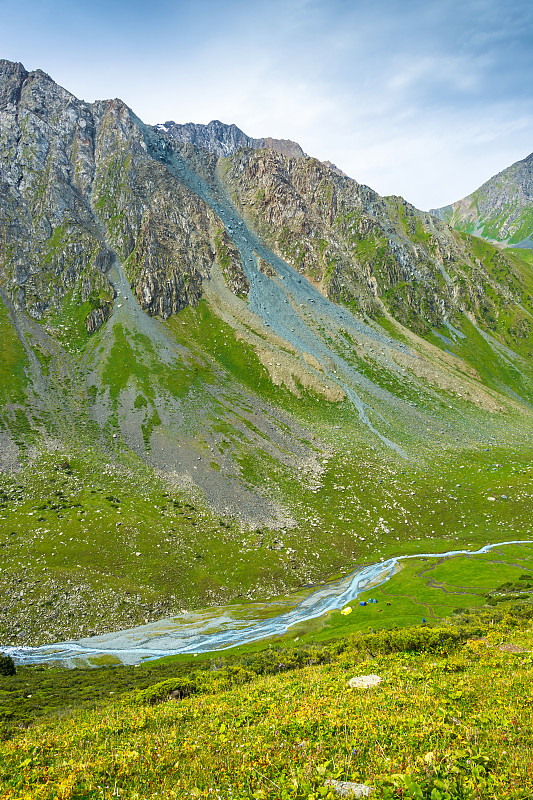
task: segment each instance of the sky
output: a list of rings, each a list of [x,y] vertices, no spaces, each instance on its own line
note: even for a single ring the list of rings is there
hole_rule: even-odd
[[[22,62],[28,70],[40,68],[78,97],[87,101],[120,97],[147,123],[171,121],[208,123],[212,118],[237,125],[252,137],[270,136],[298,141],[307,154],[333,162],[352,177],[383,194],[398,194],[421,209],[445,205],[465,196],[502,169],[533,152],[533,3],[526,0],[238,0],[27,0],[23,3],[0,0],[0,57]]]

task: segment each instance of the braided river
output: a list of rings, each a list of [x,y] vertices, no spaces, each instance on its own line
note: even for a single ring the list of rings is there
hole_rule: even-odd
[[[463,555],[481,555],[495,548],[511,545],[533,544],[531,539],[487,544],[475,551],[466,549],[443,552],[396,556],[358,569],[347,576],[312,589],[304,599],[295,600],[291,609],[289,597],[283,603],[288,610],[279,613],[280,602],[252,603],[247,606],[229,606],[185,613],[125,630],[88,637],[73,641],[61,642],[34,647],[0,647],[0,651],[10,655],[18,664],[38,664],[51,663],[68,667],[99,666],[108,663],[138,664],[144,661],[177,654],[195,654],[226,649],[244,644],[285,634],[294,626],[323,616],[333,611],[341,609],[358,598],[363,591],[384,584],[394,575],[402,561],[425,558],[444,558]]]

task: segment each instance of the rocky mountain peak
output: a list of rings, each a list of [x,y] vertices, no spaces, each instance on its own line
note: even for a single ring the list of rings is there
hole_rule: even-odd
[[[12,105],[16,105],[20,96],[21,87],[28,74],[21,63],[15,63],[2,59],[0,62],[0,108],[4,108]]]
[[[447,206],[430,210],[431,214],[448,223],[456,229],[468,232],[489,240],[522,247],[533,248],[533,218],[531,210],[533,199],[533,153],[494,176],[469,195]]]
[[[29,79],[34,80],[44,80],[56,85],[52,78],[41,69],[29,72],[25,68],[21,62],[14,62],[4,59],[0,59],[0,102],[13,102],[17,95],[17,89],[20,94],[20,87]],[[15,95],[11,94],[15,91]]]
[[[155,127],[167,134],[177,141],[184,143],[191,143],[220,157],[227,157],[232,155],[241,148],[262,149],[270,149],[287,157],[297,158],[306,156],[299,144],[290,140],[276,139],[269,137],[257,139],[250,137],[234,124],[227,124],[217,120],[213,120],[206,125],[193,123],[178,124],[170,120]]]

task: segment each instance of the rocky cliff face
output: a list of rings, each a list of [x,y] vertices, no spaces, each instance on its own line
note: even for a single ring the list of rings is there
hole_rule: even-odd
[[[112,291],[106,277],[112,261],[112,254],[100,235],[87,197],[94,178],[94,121],[89,107],[52,82],[42,71],[27,73],[21,65],[2,61],[0,67],[0,223],[3,233],[0,249],[0,274],[17,306],[38,320],[47,312],[59,312],[61,303],[68,294],[77,293],[81,302],[96,307],[112,298]]]
[[[241,213],[278,254],[315,284],[330,299],[355,306],[360,313],[378,317],[387,312],[419,333],[427,333],[430,327],[452,322],[462,313],[468,313],[478,324],[494,327],[501,310],[518,299],[523,289],[520,273],[494,248],[486,253],[475,253],[470,238],[458,235],[439,220],[414,208],[401,198],[384,198],[328,165],[311,158],[288,159],[274,152],[243,150],[218,165],[221,179],[235,198]]]
[[[4,233],[0,251],[0,275],[17,307],[38,319],[60,313],[62,304],[70,300],[84,308],[88,330],[94,330],[108,318],[114,292],[107,275],[117,256],[123,264],[141,306],[148,312],[166,317],[199,298],[201,283],[213,260],[208,210],[198,197],[172,179],[165,168],[149,157],[137,119],[121,101],[98,102],[92,105],[79,101],[40,71],[29,73],[20,65],[4,61],[0,63],[0,223]]]
[[[87,104],[78,100],[41,71],[28,73],[20,64],[2,61],[0,65],[0,222],[3,234],[0,250],[0,278],[15,305],[37,319],[58,320],[66,305],[76,308],[88,331],[95,331],[109,318],[113,307],[112,265],[120,261],[142,310],[165,318],[198,301],[215,260],[233,293],[246,299],[249,289],[236,236],[224,221],[214,199],[221,191],[261,239],[330,298],[374,318],[388,313],[422,335],[466,313],[478,324],[496,331],[499,319],[525,292],[521,273],[497,250],[478,252],[468,237],[459,235],[433,216],[419,212],[400,198],[383,198],[345,175],[334,166],[305,156],[299,145],[283,140],[251,139],[238,128],[215,121],[205,125],[167,123],[153,128],[144,125],[120,99]],[[497,183],[519,187],[525,203],[530,191],[531,157]]]
[[[216,120],[204,125],[191,123],[179,124],[169,121],[156,127],[177,141],[183,143],[189,142],[220,157],[233,155],[236,151],[242,148],[261,149],[268,149],[288,157],[299,158],[305,155],[299,144],[290,140],[267,138],[254,139],[248,136],[234,124],[228,125]]]
[[[533,247],[533,153],[526,158],[514,164],[489,180],[473,193],[451,205],[437,209],[433,209],[429,212],[459,230],[466,231],[489,240],[525,247]]]

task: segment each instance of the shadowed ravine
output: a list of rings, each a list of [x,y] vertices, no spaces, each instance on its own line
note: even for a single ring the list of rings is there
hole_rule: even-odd
[[[504,545],[531,544],[532,540],[516,540],[485,545],[476,551],[464,550],[398,556],[359,569],[343,579],[332,582],[315,590],[290,610],[269,618],[263,618],[268,612],[269,604],[254,604],[246,618],[242,618],[242,608],[228,607],[188,613],[122,631],[82,639],[72,642],[64,642],[32,648],[20,648],[0,647],[6,653],[11,655],[17,663],[28,664],[52,663],[69,667],[82,666],[97,666],[102,657],[132,665],[172,654],[206,652],[225,649],[285,633],[293,626],[321,616],[344,606],[355,599],[369,586],[375,587],[384,583],[392,577],[400,561],[422,558],[439,558],[460,555],[478,555]]]

